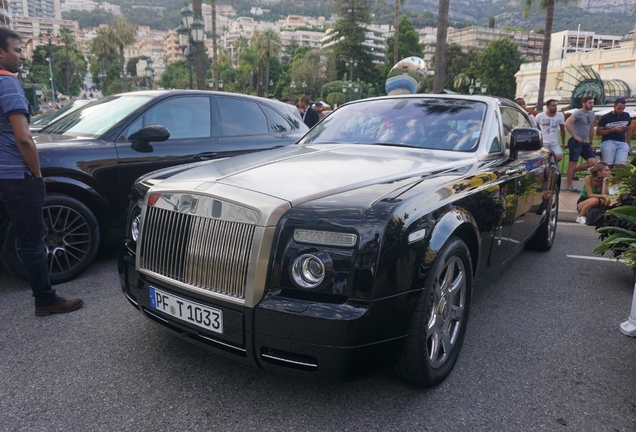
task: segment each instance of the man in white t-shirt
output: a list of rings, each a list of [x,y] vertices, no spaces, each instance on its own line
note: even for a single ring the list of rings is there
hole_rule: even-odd
[[[556,161],[559,162],[563,159],[563,153],[561,147],[565,147],[565,129],[564,125],[565,121],[563,113],[557,111],[557,100],[551,99],[545,103],[546,111],[538,114],[536,118],[537,127],[541,130],[542,134],[544,147],[548,148],[555,153]],[[560,132],[561,144],[560,146],[558,136]]]

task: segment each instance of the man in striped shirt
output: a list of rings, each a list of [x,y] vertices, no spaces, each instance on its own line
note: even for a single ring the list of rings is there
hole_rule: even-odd
[[[19,71],[25,58],[19,35],[5,27],[0,27],[0,245],[4,242],[8,225],[10,221],[17,240],[20,258],[23,264],[35,298],[35,316],[45,316],[55,313],[65,313],[79,309],[84,302],[80,299],[68,300],[58,296],[50,283],[44,238],[46,228],[43,221],[43,210],[46,194],[45,184],[42,178],[36,145],[28,127],[30,117],[27,100],[20,84],[13,74]]]

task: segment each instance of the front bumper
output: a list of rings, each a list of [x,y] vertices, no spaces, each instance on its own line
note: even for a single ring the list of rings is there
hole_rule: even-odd
[[[311,302],[275,296],[265,297],[254,309],[228,303],[162,283],[139,274],[135,268],[135,257],[125,245],[118,251],[118,268],[123,292],[132,305],[143,313],[146,317],[195,344],[245,363],[268,370],[324,380],[350,380],[367,376],[387,368],[397,361],[411,318],[410,313],[405,313],[417,299],[417,293],[407,293],[386,299],[354,304],[350,303],[338,304]],[[150,306],[149,285],[192,301],[223,310],[224,334],[209,332],[160,312]]]

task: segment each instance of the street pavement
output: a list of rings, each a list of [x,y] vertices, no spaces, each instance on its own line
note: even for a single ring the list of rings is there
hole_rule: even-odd
[[[555,244],[549,253],[525,251],[493,281],[479,283],[474,292],[467,335],[460,358],[448,379],[434,389],[420,390],[401,383],[387,373],[352,383],[308,382],[247,367],[189,344],[155,326],[127,303],[119,288],[114,249],[102,250],[95,264],[77,279],[56,287],[64,296],[85,298],[86,305],[75,313],[39,318],[34,316],[28,285],[0,270],[0,430],[14,431],[365,431],[636,431],[636,340],[620,333],[619,324],[628,318],[634,284],[632,269],[620,263],[592,256],[599,237],[592,227],[559,222]]]

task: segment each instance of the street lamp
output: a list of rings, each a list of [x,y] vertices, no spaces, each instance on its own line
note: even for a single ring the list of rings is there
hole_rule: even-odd
[[[349,82],[353,81],[352,80],[352,74],[354,69],[358,67],[357,61],[353,60],[351,57],[349,60],[345,61],[345,65],[346,67],[349,71]]]
[[[295,94],[295,90],[296,86],[295,82],[292,80],[290,83],[290,87],[292,91],[292,98],[294,98]]]
[[[148,85],[151,90],[153,88],[154,74],[154,69],[152,68],[153,60],[150,58],[146,60],[147,65],[145,69],[146,76],[148,79]]]
[[[189,63],[189,83],[190,89],[194,89],[193,82],[193,63],[198,50],[198,44],[202,42],[204,38],[204,25],[200,19],[194,17],[194,11],[188,6],[184,6],[180,12],[182,18],[182,22],[177,29],[177,33],[179,38],[179,44],[182,49],[184,57],[186,57]]]
[[[307,83],[303,81],[302,84],[303,91],[303,95],[306,95]]]
[[[469,93],[472,95],[473,94],[475,90],[475,86],[472,78],[471,77],[471,82],[469,88]]]
[[[26,79],[26,76],[27,78],[29,72],[27,68],[24,67],[20,70],[19,74],[22,79],[23,83]]]
[[[218,82],[218,87],[221,92],[223,89],[224,83],[222,79],[219,79]]]

